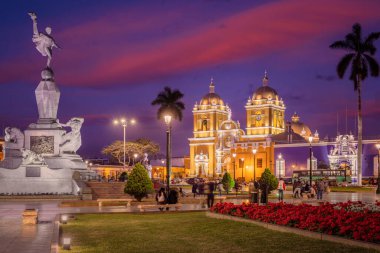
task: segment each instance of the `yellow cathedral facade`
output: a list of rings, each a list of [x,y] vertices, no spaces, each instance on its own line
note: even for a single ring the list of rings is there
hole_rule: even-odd
[[[266,72],[262,84],[248,100],[245,106],[246,112],[246,130],[241,129],[240,122],[232,120],[231,113],[231,109],[215,91],[215,85],[212,79],[209,88],[209,93],[202,98],[199,104],[196,103],[193,108],[193,137],[189,138],[190,152],[190,176],[201,177],[221,177],[225,171],[229,172],[234,178],[249,181],[255,178],[259,178],[265,168],[269,168],[273,173],[275,168],[274,149],[274,143],[270,137],[285,132],[285,122],[284,118],[286,106],[275,90],[269,86],[269,80]]]

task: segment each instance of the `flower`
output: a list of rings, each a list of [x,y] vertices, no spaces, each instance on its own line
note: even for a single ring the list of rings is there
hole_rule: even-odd
[[[360,202],[350,202],[334,204],[326,203],[320,206],[313,206],[305,204],[297,205],[282,203],[270,203],[267,205],[261,205],[248,203],[244,203],[240,205],[236,205],[232,203],[219,203],[213,206],[210,210],[212,212],[239,217],[243,217],[249,219],[307,230],[317,232],[340,236],[357,240],[367,241],[375,243],[380,243],[380,202],[376,202],[371,204]]]

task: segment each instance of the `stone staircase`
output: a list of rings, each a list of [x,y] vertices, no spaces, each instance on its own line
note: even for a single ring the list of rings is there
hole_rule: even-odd
[[[125,183],[121,182],[114,182],[110,183],[102,182],[86,182],[87,186],[92,189],[91,190],[92,194],[92,199],[95,200],[99,198],[106,198],[111,199],[111,198],[115,199],[120,198],[125,198],[130,196],[124,193],[124,191]]]

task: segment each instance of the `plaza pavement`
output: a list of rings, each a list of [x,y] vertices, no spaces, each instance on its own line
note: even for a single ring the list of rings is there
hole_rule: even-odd
[[[53,221],[58,214],[69,213],[75,214],[82,213],[115,213],[138,212],[137,207],[113,206],[95,207],[97,206],[87,207],[59,207],[60,201],[0,201],[0,253],[41,253],[50,252],[50,248],[53,232]],[[347,200],[370,202],[380,201],[380,196],[373,193],[338,193],[333,192],[324,195],[324,200],[335,203],[349,201]],[[28,208],[35,208],[39,209],[39,218],[40,222],[37,226],[31,225],[22,225],[22,212]],[[184,204],[182,210],[206,210],[198,204]],[[232,202],[239,205],[245,199],[228,199],[227,202]],[[286,202],[292,203],[294,199],[285,199]],[[278,202],[275,200],[271,199],[270,202]],[[292,192],[285,192],[290,194]]]

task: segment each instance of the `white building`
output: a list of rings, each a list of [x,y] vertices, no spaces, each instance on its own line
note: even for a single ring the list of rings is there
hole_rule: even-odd
[[[331,149],[328,156],[331,169],[339,169],[346,170],[347,175],[350,175],[352,183],[357,183],[358,174],[357,157],[357,144],[353,135],[352,134],[348,135],[338,135],[336,138],[336,143],[333,149]]]
[[[279,154],[277,159],[276,160],[276,170],[275,174],[277,178],[285,177],[285,160],[282,156],[282,154]]]

